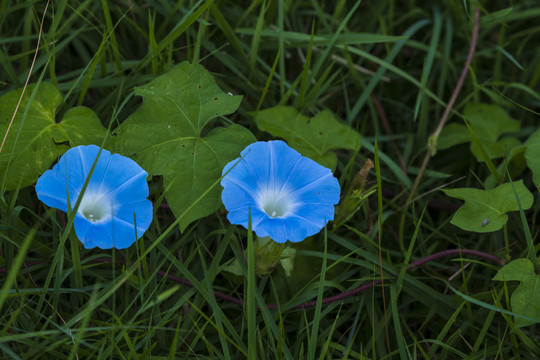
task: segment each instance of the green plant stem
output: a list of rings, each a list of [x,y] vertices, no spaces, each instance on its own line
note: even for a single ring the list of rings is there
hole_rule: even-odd
[[[405,271],[409,271],[427,263],[448,256],[461,256],[466,255],[477,256],[496,263],[497,264],[503,266],[504,260],[496,256],[480,251],[469,249],[452,249],[438,252],[412,262],[406,267]],[[323,305],[342,300],[348,297],[359,293],[381,283],[381,279],[377,279],[352,289],[330,297],[325,298],[321,301]],[[190,281],[176,276],[166,271],[158,270],[156,274],[174,282],[190,287],[195,287]],[[216,290],[212,290],[215,296],[222,299],[240,306],[244,306],[244,301]],[[114,258],[102,257],[98,257],[87,260],[82,260],[95,264],[115,263]],[[292,309],[308,308],[315,307],[317,303],[316,301],[307,301],[293,307]],[[19,267],[21,268],[27,268],[45,263],[44,261],[35,261],[33,262],[26,262]],[[274,304],[268,304],[267,309],[275,309],[279,307]],[[0,274],[6,272],[6,268],[0,267]],[[120,264],[125,264],[126,262],[122,260],[116,260]],[[134,265],[132,262],[130,266]]]
[[[462,71],[461,75],[444,112],[434,133],[431,135],[427,145],[427,150],[417,176],[416,177],[405,203],[405,208],[409,205],[416,193],[423,175],[431,158],[435,153],[436,150],[437,140],[445,124],[462,87],[472,61],[476,46],[479,27],[479,8],[475,8],[475,13],[472,38],[467,59]],[[404,229],[405,217],[403,214],[400,219],[399,230],[399,245],[402,252],[405,253],[406,249],[404,243]]]
[[[50,0],[48,0],[45,7],[40,24],[39,32],[35,51],[33,60],[31,64],[29,72],[24,86],[20,96],[16,107],[12,117],[9,123],[5,133],[1,144],[0,145],[0,153],[2,152],[3,148],[11,127],[14,121],[15,117],[17,113],[30,79],[32,72],[34,66],[37,58],[38,52],[40,45],[40,41],[42,34],[43,29],[43,25],[47,11]]]

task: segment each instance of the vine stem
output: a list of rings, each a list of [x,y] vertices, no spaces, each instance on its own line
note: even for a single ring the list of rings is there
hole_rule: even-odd
[[[436,129],[430,137],[428,141],[426,153],[420,168],[405,203],[406,208],[413,200],[418,189],[419,185],[430,159],[435,153],[438,138],[447,120],[462,87],[466,77],[475,52],[479,28],[479,8],[475,8],[473,31],[469,51],[466,61],[459,79]],[[400,248],[404,253],[406,250],[403,241],[403,232],[405,215],[402,215],[399,226],[399,242]]]
[[[467,59],[457,84],[453,92],[445,110],[434,133],[432,134],[431,138],[436,140],[435,141],[434,145],[436,145],[436,141],[446,122],[464,82],[474,55],[479,27],[479,8],[475,8],[475,13],[473,31],[471,42]],[[429,143],[424,160],[409,194],[407,201],[407,205],[414,196],[424,172],[431,157],[432,152],[430,152]]]
[[[0,154],[2,151],[6,141],[12,125],[17,114],[24,95],[30,79],[37,57],[40,44],[41,37],[46,13],[50,2],[50,0],[48,0],[45,6],[40,24],[39,31],[36,48],[35,50],[33,59],[30,68],[28,75],[23,88],[20,96],[11,119],[9,123],[0,146]]]
[[[410,264],[405,270],[408,271],[429,262],[446,256],[467,254],[482,257],[488,259],[501,265],[503,264],[503,260],[493,255],[479,251],[466,249],[452,249],[439,252],[420,259]],[[322,301],[323,305],[326,304],[344,299],[373,287],[376,285],[381,284],[382,280],[378,279],[371,282],[333,296],[326,298]],[[316,303],[315,301],[309,301],[293,307],[296,309],[299,308],[305,308],[314,307]],[[269,309],[276,308],[276,305],[271,304],[267,306]]]
[[[488,253],[469,249],[452,249],[439,252],[425,257],[410,263],[406,270],[407,271],[414,269],[424,264],[444,257],[456,255],[460,256],[465,255],[470,255],[480,257],[502,265],[504,260]],[[380,278],[352,289],[330,297],[325,298],[321,301],[323,305],[342,300],[371,288],[381,283]],[[164,271],[158,269],[157,274],[170,280],[177,283],[193,288],[193,284],[189,281]],[[243,300],[226,294],[220,291],[213,290],[215,297],[240,306],[244,305]],[[113,263],[113,259],[104,257],[100,257],[89,260],[89,262],[97,264]],[[308,308],[315,307],[317,301],[308,301],[292,307],[292,309]],[[27,268],[45,263],[45,261],[35,261],[22,264],[22,268]],[[279,306],[275,304],[268,304],[267,309],[275,309]],[[0,274],[5,273],[7,268],[0,266]],[[117,263],[124,264],[124,261],[118,259]]]

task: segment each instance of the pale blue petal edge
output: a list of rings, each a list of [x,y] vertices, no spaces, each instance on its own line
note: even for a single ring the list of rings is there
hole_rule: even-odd
[[[334,218],[334,205],[338,203],[341,191],[338,180],[334,177],[330,169],[324,167],[307,157],[303,157],[284,142],[279,141],[257,142],[250,145],[243,150],[240,157],[228,163],[224,168],[221,183],[223,187],[222,198],[225,207],[229,212],[227,216],[231,223],[248,227],[249,210],[251,207],[252,227],[259,237],[269,236],[275,241],[280,243],[287,241],[297,242],[317,233],[324,227],[326,223]],[[279,188],[285,185],[290,191],[290,196],[298,201],[298,206],[292,213],[285,217],[273,218],[262,211],[257,203],[256,198],[262,188],[270,187]]]
[[[94,223],[89,221],[80,214],[76,215],[74,222],[75,231],[85,248],[99,247],[103,249],[109,249],[113,247],[120,249],[129,247],[136,240],[135,233],[139,239],[149,227],[152,220],[152,203],[147,199],[149,192],[146,180],[147,173],[134,161],[118,154],[112,154],[106,150],[102,149],[86,191],[95,191],[107,193],[113,202],[116,214],[107,221]],[[50,207],[54,207],[67,212],[67,194],[69,190],[71,207],[73,208],[90,170],[99,152],[100,147],[93,145],[76,147],[68,150],[51,170],[47,170],[38,180],[36,187],[38,198]],[[134,215],[137,223],[137,232],[135,232]]]

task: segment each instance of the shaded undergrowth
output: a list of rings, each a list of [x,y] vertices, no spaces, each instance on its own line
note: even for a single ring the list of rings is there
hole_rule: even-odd
[[[479,8],[478,35],[469,71],[446,122],[461,124],[467,103],[498,104],[522,125],[516,136],[522,142],[537,129],[540,29],[536,24],[540,9],[534,1],[477,3],[449,2],[410,2],[222,1],[168,2],[59,1],[48,3],[0,1],[0,90],[2,94],[24,86],[32,65],[30,83],[46,81],[56,85],[65,96],[56,118],[78,104],[92,108],[105,128],[114,129],[141,106],[132,88],[147,83],[182,61],[203,64],[224,91],[244,96],[236,113],[214,120],[214,126],[236,124],[249,128],[260,141],[275,138],[255,124],[256,112],[279,105],[291,106],[310,118],[327,109],[343,124],[362,134],[360,150],[337,150],[336,174],[343,189],[338,213],[359,196],[340,221],[332,222],[321,233],[293,246],[297,250],[291,276],[280,266],[270,274],[252,276],[254,258],[249,255],[253,240],[246,230],[229,225],[223,209],[191,224],[182,233],[163,195],[163,179],[154,176],[149,183],[155,218],[143,239],[124,251],[85,250],[80,247],[67,216],[38,202],[33,186],[0,192],[0,259],[2,292],[0,296],[0,350],[4,358],[233,358],[286,359],[343,358],[352,359],[413,358],[436,359],[533,358],[539,353],[537,325],[518,328],[510,311],[510,295],[517,284],[491,281],[501,265],[466,253],[439,258],[407,271],[408,265],[443,251],[473,250],[496,256],[503,262],[522,257],[537,258],[537,205],[526,211],[512,213],[503,229],[489,233],[466,232],[449,223],[459,204],[438,188],[489,188],[490,167],[473,156],[468,143],[437,151],[422,168],[431,135],[436,130],[466,64],[474,30],[474,9]],[[524,169],[518,176],[536,196],[531,171]],[[238,276],[225,270],[236,260],[245,276]],[[35,61],[34,54],[44,11],[43,31]],[[369,159],[376,164],[368,173],[360,171]],[[0,118],[0,137],[5,133],[8,120]],[[505,162],[494,159],[494,167]]]

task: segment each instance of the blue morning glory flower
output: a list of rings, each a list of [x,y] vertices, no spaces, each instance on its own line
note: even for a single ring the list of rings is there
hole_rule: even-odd
[[[334,218],[334,205],[338,203],[340,195],[340,186],[330,169],[324,167],[297,152],[282,141],[271,141],[267,142],[256,142],[246,147],[241,153],[241,157],[230,162],[224,168],[221,183],[223,187],[222,200],[228,212],[227,217],[232,224],[237,224],[248,228],[249,211],[251,211],[252,228],[260,238],[268,236],[278,243],[282,243],[286,241],[297,242],[317,233],[324,227],[326,223]]]
[[[149,191],[146,179],[147,173],[134,161],[118,154],[112,154],[108,151],[103,149],[99,156],[75,216],[74,225],[76,235],[86,248],[98,247],[104,249],[116,248],[121,249],[128,247],[144,234],[150,225],[152,218],[152,203],[147,199]],[[98,155],[100,148],[94,145],[74,147],[68,150],[51,170],[47,170],[37,181],[36,190],[39,199],[49,206],[68,212],[68,195],[72,211],[82,191],[83,186]]]

